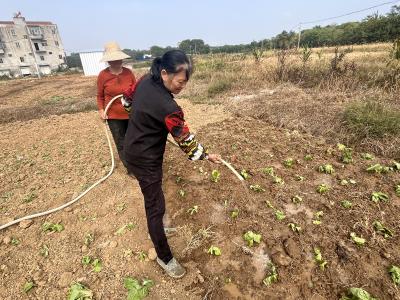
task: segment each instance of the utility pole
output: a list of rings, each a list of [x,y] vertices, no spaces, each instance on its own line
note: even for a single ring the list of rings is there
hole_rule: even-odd
[[[38,65],[36,58],[36,56],[32,45],[32,41],[31,40],[29,31],[27,26],[25,22],[25,24],[24,26],[28,41],[32,54],[34,61],[34,65],[36,69],[38,76],[39,79],[41,79],[41,76]]]
[[[297,49],[301,48],[300,47],[301,33],[301,23],[299,23],[299,27],[298,40]]]

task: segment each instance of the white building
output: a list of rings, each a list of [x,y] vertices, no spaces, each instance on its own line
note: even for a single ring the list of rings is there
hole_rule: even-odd
[[[57,69],[66,67],[66,63],[65,52],[57,26],[51,22],[43,21],[34,22],[25,20],[20,13],[16,13],[12,21],[0,21],[0,76],[4,75],[11,76],[21,76],[37,74],[37,70],[42,74],[48,74]]]

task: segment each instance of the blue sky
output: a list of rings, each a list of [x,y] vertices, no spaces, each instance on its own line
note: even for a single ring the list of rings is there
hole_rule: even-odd
[[[11,20],[14,12],[21,11],[28,21],[51,21],[58,25],[65,48],[67,52],[83,50],[90,50],[101,49],[106,41],[115,40],[124,48],[139,49],[147,49],[153,45],[166,46],[176,46],[179,41],[189,38],[200,38],[210,45],[239,44],[271,37],[285,30],[296,28],[298,23],[334,16],[387,2],[383,0],[327,0],[323,1],[311,0],[301,1],[297,0],[275,1],[250,0],[246,1],[228,0],[200,0],[196,1],[170,0],[105,0],[64,0],[0,0],[0,21],[6,21]],[[387,13],[392,5],[386,5],[369,11],[356,14],[320,24],[325,25],[361,19],[369,14],[377,11],[382,14]]]

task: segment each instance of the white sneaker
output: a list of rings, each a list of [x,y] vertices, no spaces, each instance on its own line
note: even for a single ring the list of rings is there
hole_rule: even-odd
[[[186,271],[184,267],[181,265],[179,263],[175,258],[173,258],[166,264],[160,259],[157,256],[157,262],[161,267],[170,277],[175,278],[181,278],[185,275]]]

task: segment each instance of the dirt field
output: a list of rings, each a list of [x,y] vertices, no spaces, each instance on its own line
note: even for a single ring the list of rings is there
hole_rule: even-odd
[[[122,280],[128,276],[155,281],[147,299],[338,299],[351,287],[361,287],[380,299],[400,299],[400,294],[387,272],[390,265],[400,265],[399,231],[400,200],[393,188],[400,183],[400,172],[391,171],[384,174],[370,174],[364,170],[372,164],[392,165],[392,161],[381,157],[367,160],[354,150],[352,164],[343,164],[338,146],[325,143],[323,139],[272,126],[263,120],[245,116],[248,109],[245,101],[235,103],[234,110],[243,112],[240,117],[232,115],[230,104],[218,105],[194,104],[180,99],[189,125],[197,133],[200,140],[215,152],[221,153],[238,171],[245,170],[252,176],[242,185],[227,168],[204,162],[190,163],[179,150],[169,145],[165,154],[164,183],[168,212],[166,223],[178,228],[177,234],[169,239],[174,253],[189,271],[179,282],[167,278],[153,260],[139,260],[140,252],[146,253],[153,246],[148,237],[142,197],[137,182],[127,176],[120,162],[110,178],[71,207],[46,217],[35,219],[29,227],[23,228],[17,225],[0,232],[0,299],[65,299],[72,282],[80,282],[93,291],[96,299],[125,299],[127,293]],[[103,126],[94,110],[57,115],[50,111],[42,116],[24,117],[22,121],[7,122],[0,125],[0,183],[0,225],[14,218],[55,207],[70,200],[109,171],[110,161]],[[94,101],[95,79],[74,76],[37,80],[23,80],[0,83],[0,108],[4,113],[14,107],[37,106],[47,101],[65,101],[66,105],[81,99]],[[242,237],[249,229],[262,235],[261,243],[249,248]],[[82,257],[87,255],[101,260],[102,270],[98,272],[82,264]],[[44,222],[60,223],[65,227],[62,232],[44,233],[41,227]],[[271,270],[270,262],[276,266],[278,281],[266,287],[262,282]],[[378,221],[395,233],[391,239],[374,230],[373,221]],[[314,248],[319,248],[327,265],[323,271],[315,260]],[[389,201],[373,202],[370,195],[374,192],[383,192],[389,196]],[[333,174],[318,173],[318,167],[330,163],[335,170]],[[222,256],[212,256],[206,252],[212,244],[222,250]],[[265,173],[266,167],[273,167],[274,175],[283,179],[284,184],[274,183],[274,177]],[[365,239],[365,245],[357,246],[350,237],[351,232]],[[222,174],[218,182],[211,182],[210,175],[214,168]],[[320,184],[327,184],[331,189],[323,195],[315,191]],[[25,282],[34,282],[35,286],[27,294],[22,291]],[[115,234],[123,225],[134,223],[121,234]],[[301,227],[300,232],[292,232],[289,223]],[[285,167],[284,160],[293,159],[293,167]],[[341,206],[345,199],[352,203],[351,209]],[[187,213],[193,206],[198,206],[198,213]],[[296,204],[292,199],[297,195],[303,200]],[[84,243],[90,233],[94,241]],[[256,184],[265,190],[254,191]],[[312,160],[305,159],[306,155],[312,156]],[[233,210],[239,214],[232,218]]]

